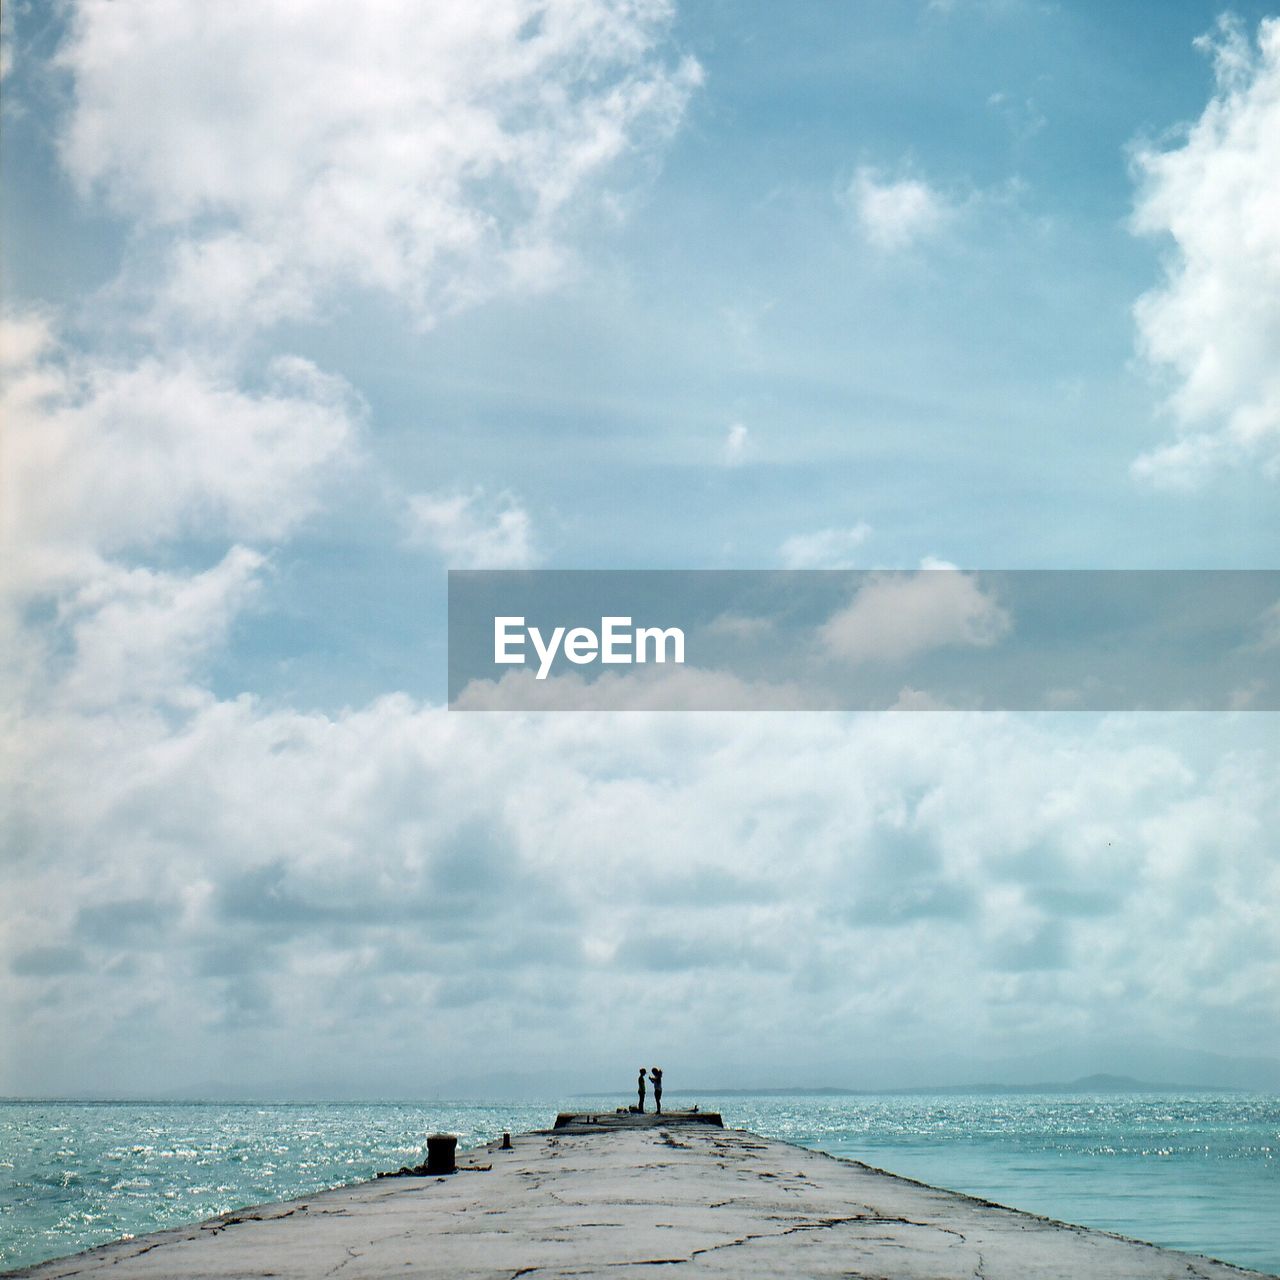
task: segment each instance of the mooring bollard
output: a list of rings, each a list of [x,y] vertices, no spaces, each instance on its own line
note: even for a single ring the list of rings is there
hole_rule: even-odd
[[[509,1132],[504,1132],[503,1135],[501,1149],[504,1150],[511,1150],[512,1148],[511,1136]]]
[[[427,1142],[428,1154],[426,1168],[426,1175],[450,1174],[456,1171],[455,1153],[458,1136],[450,1134],[433,1134],[428,1137]]]

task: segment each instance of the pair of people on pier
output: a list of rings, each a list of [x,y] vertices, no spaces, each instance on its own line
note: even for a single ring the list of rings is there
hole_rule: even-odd
[[[661,1068],[655,1066],[649,1069],[648,1080],[652,1082],[655,1104],[655,1112],[661,1115],[662,1079],[663,1074]],[[646,1069],[642,1066],[639,1070],[637,1085],[638,1089],[638,1112],[645,1112],[646,1086]]]

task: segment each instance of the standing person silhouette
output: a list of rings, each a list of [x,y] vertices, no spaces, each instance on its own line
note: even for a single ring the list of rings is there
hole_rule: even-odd
[[[650,1068],[650,1079],[653,1085],[653,1089],[655,1101],[655,1108],[656,1114],[661,1115],[662,1079],[663,1073],[661,1068],[655,1067]]]
[[[638,1111],[643,1114],[645,1110],[646,1084],[646,1075],[645,1070],[642,1066],[639,1070],[637,1085],[638,1089]]]

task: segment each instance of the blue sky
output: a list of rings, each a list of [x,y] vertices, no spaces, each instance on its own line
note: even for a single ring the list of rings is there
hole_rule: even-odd
[[[413,4],[264,3],[252,20],[198,6],[136,11],[80,0],[6,6],[3,146],[6,574],[9,1009],[32,1051],[7,1065],[8,1088],[30,1090],[70,1038],[58,1088],[124,1089],[136,1045],[150,1047],[155,1088],[202,1078],[172,1040],[188,992],[210,1011],[190,1049],[244,1081],[306,1078],[299,1054],[333,1050],[354,1028],[390,1046],[407,1018],[453,1037],[437,1078],[466,1083],[465,1049],[504,1027],[541,1071],[557,1069],[555,1037],[523,1019],[530,990],[630,992],[658,946],[694,999],[688,1026],[641,1001],[636,1022],[688,1061],[724,1068],[713,1046],[805,1016],[811,1067],[851,1077],[889,1069],[840,1046],[876,1039],[899,1065],[928,1040],[950,1064],[1138,1035],[1172,1050],[1273,1054],[1279,958],[1256,913],[1278,893],[1271,717],[978,719],[942,730],[883,718],[679,719],[450,718],[442,709],[446,567],[744,568],[913,567],[930,557],[973,568],[1273,568],[1280,436],[1279,29],[1265,4],[1118,5],[995,0],[764,4],[501,0],[426,13]],[[724,891],[657,926],[629,903],[635,862]],[[506,885],[546,908],[504,947],[480,922],[505,920]],[[869,931],[867,902],[828,910],[863,873],[895,929]],[[705,1030],[763,974],[758,1014],[712,1038]],[[957,812],[987,785],[980,763],[1002,772],[1008,814]],[[961,1018],[927,979],[941,965],[966,993]],[[1076,909],[1101,876],[1115,909]],[[429,936],[444,914],[470,922],[458,937]],[[892,849],[916,849],[897,890]],[[830,1008],[846,979],[867,993]],[[870,771],[853,795],[840,765]],[[767,794],[801,760],[792,793]],[[343,919],[355,885],[374,896]]]
[[[1166,5],[1156,23],[1140,10],[1014,3],[927,5],[698,6],[673,15],[662,57],[694,56],[704,72],[666,145],[632,163],[609,194],[623,211],[607,218],[592,207],[563,248],[575,259],[559,287],[514,292],[456,312],[423,331],[400,292],[336,289],[317,319],[248,336],[251,369],[284,349],[343,377],[368,406],[360,448],[322,520],[304,525],[276,556],[275,606],[245,621],[253,633],[230,680],[269,681],[255,655],[298,654],[302,630],[342,650],[331,672],[309,671],[304,696],[340,704],[375,687],[342,683],[371,650],[394,664],[394,680],[421,693],[422,594],[404,600],[405,580],[420,580],[429,614],[443,607],[438,555],[401,547],[406,492],[475,494],[481,521],[510,504],[526,516],[537,562],[569,567],[773,567],[788,537],[868,525],[856,564],[909,566],[930,555],[984,567],[1269,567],[1276,551],[1274,487],[1252,464],[1218,469],[1189,492],[1136,482],[1130,464],[1170,435],[1162,407],[1169,372],[1137,355],[1133,303],[1158,284],[1171,237],[1133,234],[1135,149],[1167,142],[1202,110],[1212,85],[1211,57],[1192,45],[1218,18],[1212,5]],[[134,245],[133,288],[144,287],[154,240],[103,200],[78,198],[54,143],[70,85],[39,60],[17,61],[6,133],[9,299],[100,311]],[[921,181],[945,212],[938,228],[888,250],[860,231],[849,191],[861,169],[882,184]],[[18,45],[56,48],[57,16],[38,8],[17,17]],[[725,443],[735,424],[746,430],[741,466],[725,466]],[[429,623],[432,673],[439,670],[439,626]],[[1236,9],[1246,30],[1266,11]]]

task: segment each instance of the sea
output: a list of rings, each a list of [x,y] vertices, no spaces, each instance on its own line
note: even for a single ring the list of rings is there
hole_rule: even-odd
[[[726,1123],[1068,1222],[1082,1224],[1280,1274],[1280,1096],[1190,1092],[1127,1094],[997,1094],[669,1097],[669,1105],[721,1110]],[[421,1162],[428,1132],[457,1132],[462,1147],[550,1124],[557,1110],[605,1106],[603,1099],[565,1098],[541,1102],[289,1103],[11,1101],[0,1103],[0,1271],[256,1204],[292,1198]]]

